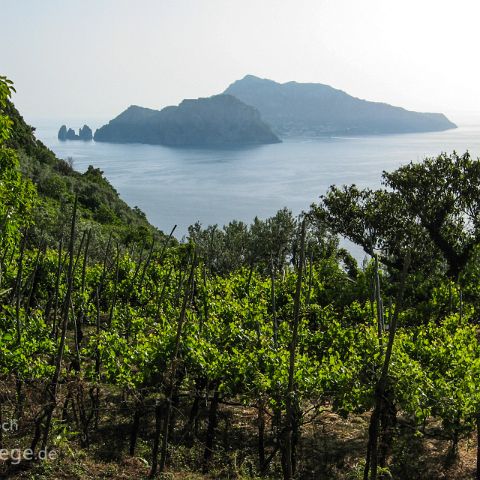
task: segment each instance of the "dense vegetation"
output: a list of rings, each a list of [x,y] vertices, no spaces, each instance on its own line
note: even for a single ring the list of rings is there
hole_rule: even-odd
[[[95,235],[107,237],[112,234],[121,242],[127,244],[132,241],[144,241],[149,242],[153,239],[161,240],[163,234],[149,224],[143,212],[136,207],[132,209],[119,198],[118,194],[98,168],[90,167],[82,174],[74,170],[71,160],[56,159],[55,154],[33,136],[34,129],[27,124],[9,99],[5,99],[3,113],[12,122],[9,136],[6,140],[5,146],[15,150],[23,177],[30,179],[39,194],[35,197],[36,207],[33,212],[34,218],[33,227],[36,232],[46,236],[55,243],[58,239],[51,237],[59,234],[69,216],[68,207],[72,205],[76,194],[78,198],[78,221],[82,229],[91,228]]]
[[[150,227],[141,212],[128,208],[96,168],[78,174],[37,141],[9,101],[11,83],[0,78],[0,383],[0,425],[14,418],[18,429],[0,428],[0,449],[26,448],[2,464],[4,475],[28,478],[99,478],[154,477],[165,472],[184,472],[181,478],[418,479],[454,478],[465,453],[464,442],[472,439],[480,422],[480,347],[478,341],[478,256],[480,199],[480,162],[467,155],[443,155],[384,174],[385,188],[377,191],[334,187],[308,212],[295,219],[286,208],[267,220],[256,219],[251,225],[233,222],[223,228],[191,226],[188,241],[180,244]],[[360,267],[338,243],[339,233],[362,246],[372,258]],[[57,453],[56,460],[40,461],[48,451]],[[428,450],[434,440],[439,451]]]

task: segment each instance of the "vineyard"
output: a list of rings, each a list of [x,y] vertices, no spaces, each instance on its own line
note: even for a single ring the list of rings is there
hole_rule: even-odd
[[[442,155],[383,174],[384,188],[377,190],[335,186],[298,218],[285,208],[266,220],[255,219],[251,226],[235,221],[222,228],[193,225],[182,242],[151,227],[140,211],[126,209],[99,171],[91,167],[83,176],[70,171],[69,166],[36,145],[33,133],[18,119],[10,101],[12,83],[0,77],[0,322],[0,475],[4,478],[133,478],[400,479],[479,478],[477,436],[480,431],[480,367],[479,320],[480,162],[467,155]],[[361,246],[368,255],[362,266],[339,244],[340,235]]]

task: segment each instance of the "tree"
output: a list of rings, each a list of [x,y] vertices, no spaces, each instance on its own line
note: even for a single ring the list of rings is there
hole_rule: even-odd
[[[447,275],[456,281],[471,257],[475,247],[480,241],[480,159],[473,160],[468,152],[460,156],[454,151],[450,156],[444,153],[435,158],[427,158],[420,164],[411,163],[383,176],[385,184],[389,187],[403,200],[411,219],[422,227],[435,247],[440,251],[448,265]]]
[[[14,150],[6,146],[6,142],[10,138],[12,122],[4,112],[14,89],[11,81],[0,75],[0,244],[5,248],[18,238],[21,227],[28,225],[35,195],[35,190],[33,184],[21,176],[18,157]]]
[[[450,155],[442,154],[434,158],[427,158],[421,163],[410,163],[390,173],[383,172],[383,183],[386,188],[377,190],[361,189],[353,185],[340,188],[332,186],[319,205],[313,207],[314,214],[324,219],[335,233],[343,235],[364,248],[369,255],[379,252],[384,265],[399,267],[407,249],[412,253],[412,268],[431,270],[432,266],[440,260],[444,263],[445,273],[456,282],[467,264],[480,240],[480,160],[473,160],[468,152],[461,156],[454,152]]]

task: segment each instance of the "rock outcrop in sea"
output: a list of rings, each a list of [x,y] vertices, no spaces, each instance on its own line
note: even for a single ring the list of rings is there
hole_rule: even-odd
[[[93,138],[92,131],[90,127],[86,125],[79,129],[78,136],[72,128],[67,129],[66,125],[62,125],[58,133],[58,139],[61,141],[72,140],[76,140],[91,141]]]

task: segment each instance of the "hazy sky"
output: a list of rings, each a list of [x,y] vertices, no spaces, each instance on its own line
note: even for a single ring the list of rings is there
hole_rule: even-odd
[[[0,74],[5,74],[14,81],[18,92],[14,100],[26,118],[113,117],[131,104],[159,108],[182,100],[220,93],[232,82],[249,73],[283,82],[291,80],[326,83],[362,98],[390,103],[421,111],[442,111],[454,118],[462,112],[480,111],[480,2],[475,0],[104,0],[0,0]]]

